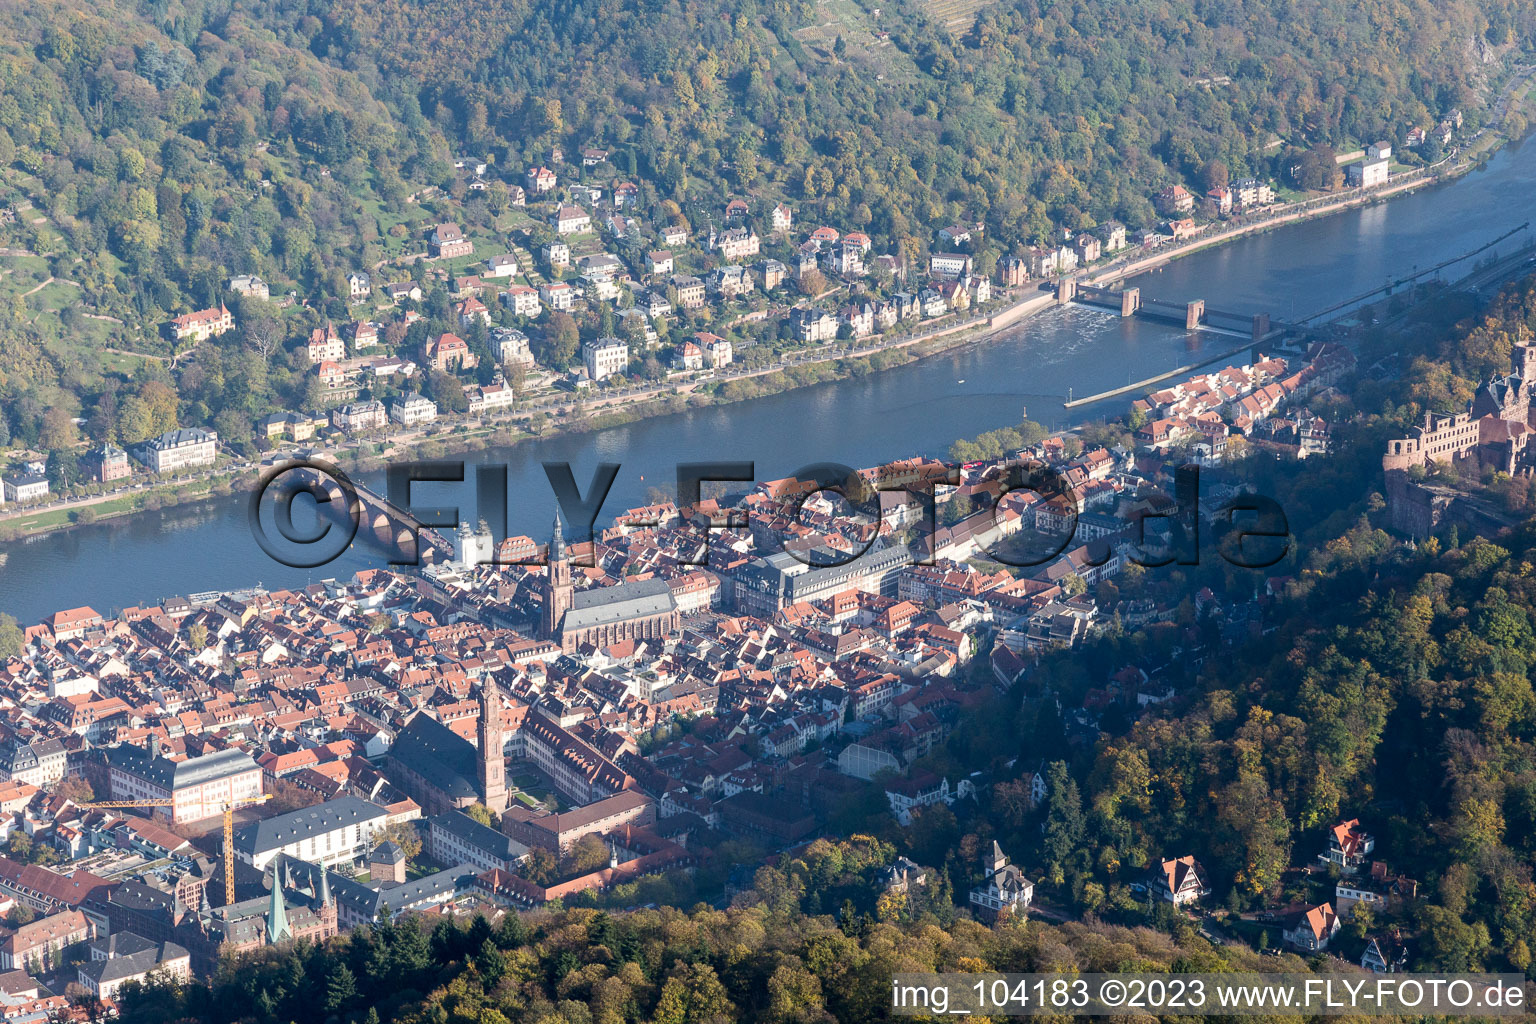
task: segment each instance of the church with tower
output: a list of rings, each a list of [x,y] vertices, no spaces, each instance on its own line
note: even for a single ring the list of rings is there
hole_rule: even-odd
[[[583,645],[606,646],[632,639],[660,638],[679,629],[681,618],[676,599],[668,583],[662,579],[634,581],[580,591],[575,590],[561,519],[556,513],[548,556],[548,568],[542,595],[541,637],[559,642],[563,652],[573,653]]]
[[[390,777],[421,807],[424,815],[430,816],[467,808],[481,802],[494,813],[504,812],[508,805],[505,757],[506,730],[500,693],[493,678],[483,677],[479,692],[479,719],[475,743],[471,743],[437,719],[418,711],[401,731],[389,753]]]

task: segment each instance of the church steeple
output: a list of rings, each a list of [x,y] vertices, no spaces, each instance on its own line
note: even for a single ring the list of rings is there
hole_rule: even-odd
[[[285,901],[283,895],[283,870],[285,866],[280,855],[278,860],[273,866],[273,873],[267,921],[267,940],[270,945],[291,938],[291,931],[287,917]]]
[[[562,519],[557,508],[554,516],[552,538],[549,550],[549,558],[551,562],[562,561],[566,558],[565,544],[564,544]]]
[[[548,639],[560,639],[563,619],[573,603],[574,590],[560,515],[557,509],[554,519],[552,537],[549,547],[549,560],[543,597],[542,635]]]

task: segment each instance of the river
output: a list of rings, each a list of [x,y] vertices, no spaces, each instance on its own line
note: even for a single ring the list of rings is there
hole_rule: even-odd
[[[758,481],[778,478],[817,461],[865,466],[914,454],[942,455],[953,439],[1017,423],[1026,408],[1031,418],[1055,427],[1068,423],[1060,404],[1070,389],[1080,396],[1118,387],[1232,347],[1230,336],[1197,334],[1077,306],[1047,311],[984,343],[971,344],[893,369],[746,402],[658,417],[596,433],[555,437],[473,457],[508,464],[511,489],[510,530],[544,540],[555,503],[540,463],[567,460],[584,490],[597,462],[619,462],[622,466],[601,518],[645,502],[649,486],[672,481],[676,463],[715,460],[754,461]],[[1485,167],[1451,183],[1365,208],[1278,229],[1207,250],[1131,280],[1146,295],[1178,302],[1201,297],[1212,307],[1242,312],[1268,311],[1279,320],[1300,316],[1482,245],[1525,220],[1536,219],[1536,142],[1503,148]],[[361,543],[321,569],[290,569],[270,559],[250,536],[244,499],[225,497],[0,545],[0,609],[30,624],[58,609],[89,604],[104,612],[190,593],[253,586],[300,586],[384,562]],[[474,505],[471,486],[431,485],[417,496],[418,503]],[[1074,411],[1074,420],[1118,410],[1122,400]],[[1528,240],[1523,234],[1503,244],[1507,250]]]

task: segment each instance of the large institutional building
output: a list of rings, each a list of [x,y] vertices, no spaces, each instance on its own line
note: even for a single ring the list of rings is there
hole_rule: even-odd
[[[245,751],[226,749],[179,761],[174,761],[131,744],[122,744],[106,752],[113,800],[167,801],[166,805],[151,808],[154,815],[178,824],[200,820],[222,814],[226,809],[263,792],[261,768]]]
[[[542,636],[559,642],[564,652],[571,653],[584,643],[605,646],[631,639],[659,638],[680,629],[680,613],[670,587],[663,579],[631,582],[579,592],[575,591],[560,519],[557,514],[549,553],[549,565],[543,593]]]

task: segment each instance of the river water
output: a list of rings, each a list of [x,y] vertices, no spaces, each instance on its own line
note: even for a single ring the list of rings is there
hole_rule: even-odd
[[[554,437],[473,457],[507,464],[511,489],[510,530],[544,540],[555,504],[541,462],[568,461],[583,491],[599,461],[622,464],[599,521],[646,501],[648,487],[672,481],[677,463],[716,460],[753,461],[757,480],[776,479],[817,461],[863,466],[917,454],[942,455],[954,439],[1017,423],[1023,414],[1048,425],[1065,425],[1062,398],[1119,387],[1235,346],[1229,335],[1201,334],[1072,306],[1031,317],[1004,335],[886,371],[731,405],[660,417],[592,434]],[[1145,296],[1180,302],[1203,297],[1211,307],[1289,320],[1483,245],[1536,214],[1536,142],[1505,148],[1483,169],[1451,183],[1367,208],[1279,229],[1202,252],[1132,280]],[[300,586],[385,561],[361,543],[321,569],[292,569],[273,561],[252,539],[243,496],[149,512],[0,546],[0,609],[30,624],[58,609],[90,604],[103,612],[196,592],[255,586]],[[418,504],[474,506],[471,486],[431,485],[416,495]],[[1119,410],[1123,400],[1074,411],[1075,419]],[[1507,251],[1529,239],[1524,233],[1500,245]]]

